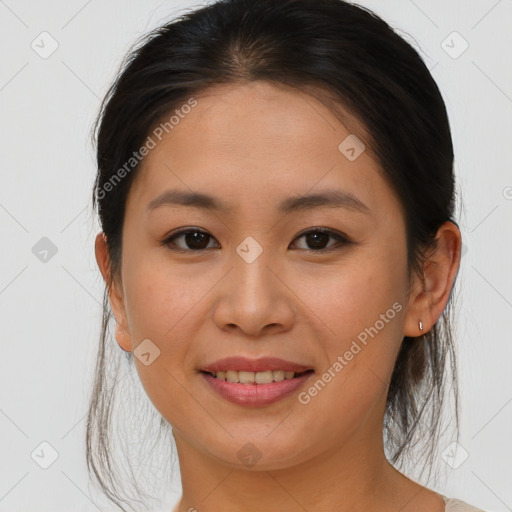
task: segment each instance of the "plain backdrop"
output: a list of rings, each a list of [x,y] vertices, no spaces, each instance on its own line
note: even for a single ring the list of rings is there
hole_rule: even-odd
[[[112,510],[88,482],[84,446],[85,415],[99,333],[103,284],[94,256],[94,235],[100,230],[90,204],[95,167],[89,132],[101,101],[128,47],[144,33],[197,2],[183,1],[84,0],[56,1],[0,0],[0,177],[0,224],[2,239],[0,274],[0,433],[0,512],[55,512]],[[420,52],[441,89],[448,110],[454,139],[457,187],[464,206],[457,211],[465,247],[456,289],[458,296],[457,339],[462,407],[462,424],[458,464],[450,463],[449,439],[441,446],[443,478],[434,489],[490,511],[512,511],[512,326],[512,231],[512,0],[365,0],[357,3],[375,10]],[[170,494],[179,496],[179,485]]]

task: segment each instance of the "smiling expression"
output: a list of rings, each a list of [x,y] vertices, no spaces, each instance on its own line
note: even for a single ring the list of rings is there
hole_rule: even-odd
[[[375,442],[381,435],[387,387],[404,333],[407,304],[408,279],[405,223],[401,205],[368,148],[351,161],[338,147],[352,134],[324,104],[303,92],[262,82],[215,87],[195,96],[198,105],[146,155],[127,197],[122,244],[122,302],[115,313],[122,326],[125,348],[136,352],[139,344],[158,348],[159,354],[150,365],[135,357],[135,364],[145,390],[156,408],[188,445],[227,464],[241,465],[236,452],[249,441],[263,454],[258,468],[282,468],[314,457],[348,442]],[[227,398],[217,387],[247,386],[217,379],[205,372],[210,364],[234,356],[255,360],[265,357],[276,358],[313,370],[300,383],[273,401],[245,403]],[[297,399],[306,390],[350,348],[360,333],[371,327],[396,303],[403,306],[306,406]],[[231,362],[230,372],[236,371],[237,362]]]

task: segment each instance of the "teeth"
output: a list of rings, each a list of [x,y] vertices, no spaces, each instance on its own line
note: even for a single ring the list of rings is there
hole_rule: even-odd
[[[232,383],[255,384],[267,384],[273,382],[278,382],[287,379],[293,379],[296,373],[292,371],[276,370],[271,370],[259,372],[241,371],[231,371],[221,371],[211,373],[218,379],[227,381]]]
[[[255,373],[253,372],[244,371],[240,371],[238,372],[239,382],[245,384],[250,384],[255,382]]]
[[[282,370],[276,370],[272,372],[273,374],[273,380],[276,381],[281,381],[285,379],[285,372]]]
[[[273,382],[274,378],[273,377],[273,372],[271,371],[264,371],[262,372],[258,372],[254,373],[254,382],[257,384],[267,384]],[[240,372],[241,376],[242,372]],[[253,372],[249,372],[247,373],[251,373]]]
[[[226,380],[229,382],[235,383],[239,382],[239,372],[233,371],[227,371],[226,374]]]

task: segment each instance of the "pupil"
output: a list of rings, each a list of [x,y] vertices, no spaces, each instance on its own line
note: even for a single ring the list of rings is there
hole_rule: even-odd
[[[200,232],[190,232],[185,235],[186,242],[189,246],[189,248],[191,243],[192,247],[192,249],[197,248],[201,249],[202,248],[206,247],[207,243],[205,244],[201,244],[201,241],[205,241],[207,237],[208,236],[204,233]],[[199,243],[199,247],[195,246],[194,248],[194,243]]]
[[[313,246],[313,248],[318,248],[318,246],[322,246],[328,240],[329,236],[328,234],[320,232],[314,232],[316,233],[307,235],[307,239],[308,245]],[[320,242],[319,243],[318,238],[320,238]],[[312,239],[312,244],[311,242]]]

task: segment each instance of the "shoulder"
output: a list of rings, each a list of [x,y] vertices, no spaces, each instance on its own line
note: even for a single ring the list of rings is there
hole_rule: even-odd
[[[451,498],[441,495],[445,503],[445,512],[485,512],[483,510],[468,504],[465,502],[457,499]]]

